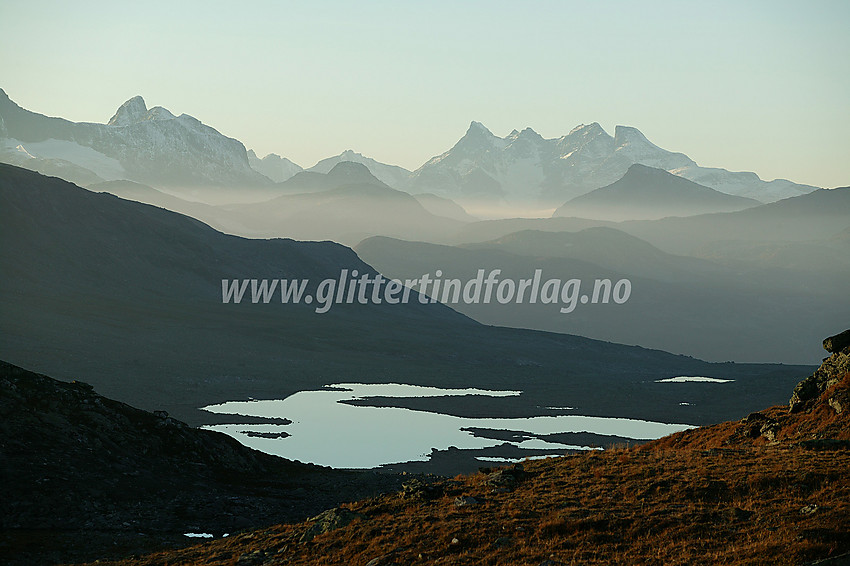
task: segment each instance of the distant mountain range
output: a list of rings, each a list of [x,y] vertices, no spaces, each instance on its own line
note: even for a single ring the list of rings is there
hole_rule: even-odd
[[[384,164],[363,155],[352,150],[346,150],[341,154],[321,160],[314,166],[307,170],[319,173],[327,173],[337,165],[342,162],[350,162],[359,163],[366,166],[371,173],[378,179],[387,185],[398,190],[406,190],[409,184],[411,171],[398,166]]]
[[[338,161],[326,174],[310,170],[300,172],[277,186],[283,195],[267,201],[250,204],[237,204],[220,207],[229,214],[230,225],[228,231],[246,233],[241,227],[249,227],[250,233],[267,237],[282,236],[305,240],[332,240],[352,246],[366,237],[376,234],[391,235],[414,239],[439,239],[458,230],[465,221],[436,215],[427,208],[459,217],[466,213],[449,201],[437,201],[438,197],[421,197],[428,207],[408,193],[394,189],[377,179],[365,165],[350,161]]]
[[[594,280],[630,280],[632,296],[625,304],[579,304],[567,315],[547,303],[451,303],[452,307],[482,323],[573,334],[687,354],[714,361],[781,361],[787,363],[818,360],[817,340],[806,340],[823,327],[841,326],[850,314],[850,307],[845,300],[844,277],[850,270],[849,255],[839,247],[813,242],[797,246],[776,244],[770,247],[734,243],[716,244],[704,258],[673,255],[623,231],[608,227],[596,227],[573,232],[527,230],[512,232],[489,241],[451,246],[374,237],[355,246],[358,256],[387,276],[408,279],[440,269],[445,279],[474,280],[477,270],[499,270],[499,279],[518,281],[541,269],[542,279],[580,280],[584,296],[590,296]],[[736,261],[735,252],[767,256],[758,261]],[[783,252],[781,264],[768,256],[777,249]],[[796,328],[792,336],[784,330]]]
[[[264,158],[260,159],[253,150],[248,150],[247,155],[250,167],[275,182],[283,182],[304,169],[295,163],[276,154],[268,154]]]
[[[450,149],[413,171],[380,162],[350,150],[321,161],[307,171],[327,174],[339,162],[349,161],[364,164],[374,176],[390,187],[415,194],[428,193],[458,201],[466,208],[504,216],[511,208],[529,210],[552,209],[573,198],[616,182],[636,163],[660,169],[723,193],[769,202],[808,192],[816,188],[783,180],[763,181],[755,174],[700,167],[686,155],[658,148],[637,129],[618,125],[613,138],[596,123],[580,126],[558,139],[545,139],[528,127],[500,139],[479,123],[473,121],[465,135]],[[170,190],[192,188],[192,198],[200,200],[217,186],[244,190],[284,182],[304,169],[280,155],[270,154],[261,159],[237,140],[229,138],[185,113],[176,117],[162,106],[149,109],[139,95],[125,102],[106,124],[76,123],[23,110],[0,89],[0,160],[85,185],[111,180],[128,180]]]
[[[663,170],[633,163],[622,178],[609,185],[574,198],[557,209],[552,216],[569,216],[594,219],[623,220],[657,219],[669,216],[685,217],[704,213],[736,211],[760,205],[759,200],[726,194],[698,184]]]
[[[571,217],[495,219],[465,225],[454,237],[454,243],[486,242],[521,230],[538,230],[552,232],[572,232],[591,227],[602,226],[613,227],[645,240],[665,251],[678,254],[690,254],[708,242],[729,241],[756,243],[803,242],[833,238],[850,226],[850,186],[832,189],[822,189],[806,194],[734,212],[704,214],[686,217],[673,217],[654,220],[633,220],[618,222]]]
[[[809,192],[816,187],[796,184],[786,180],[762,181],[755,173],[738,173],[720,169],[700,167],[686,155],[665,150],[653,144],[638,129],[618,125],[613,138],[597,123],[579,126],[566,135],[556,139],[545,139],[528,127],[520,132],[515,130],[502,139],[496,136],[480,123],[473,121],[466,133],[449,151],[433,158],[413,173],[410,184],[413,189],[444,195],[473,205],[499,198],[508,203],[535,202],[543,206],[559,206],[569,199],[613,183],[624,176],[629,167],[636,163],[664,170],[724,193],[769,202]]]
[[[144,100],[138,96],[124,102],[107,124],[75,123],[59,118],[53,118],[25,110],[10,100],[4,91],[0,90],[0,145],[3,161],[88,184],[92,182],[125,179],[161,187],[233,187],[270,185],[270,180],[250,167],[245,147],[237,140],[229,138],[187,114],[176,116],[162,107],[147,109]]]

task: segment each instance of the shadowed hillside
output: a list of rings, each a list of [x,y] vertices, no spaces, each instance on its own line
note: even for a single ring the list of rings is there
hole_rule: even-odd
[[[151,414],[98,395],[84,382],[63,383],[0,361],[0,481],[5,488],[0,503],[0,552],[4,564],[32,565],[120,556],[189,542],[184,532],[224,533],[308,517],[326,507],[400,485],[392,475],[363,472],[342,472],[288,461],[248,449],[226,435],[192,428],[162,412]]]
[[[841,325],[848,315],[842,275],[847,269],[838,252],[830,255],[834,270],[803,270],[797,265],[774,265],[769,261],[747,265],[671,254],[622,231],[607,227],[595,227],[576,232],[521,231],[487,242],[450,246],[373,237],[354,247],[360,257],[386,275],[406,279],[441,270],[443,279],[473,280],[478,270],[499,270],[499,280],[522,281],[541,269],[542,279],[581,280],[581,295],[591,297],[595,280],[630,280],[632,293],[624,304],[576,303],[573,312],[563,313],[555,305],[514,301],[481,303],[452,302],[447,296],[451,307],[483,323],[574,334],[686,354],[709,360],[816,362],[820,356],[810,337],[819,335],[819,325]],[[786,329],[792,327],[798,332],[790,336]],[[808,256],[812,263],[819,258]]]

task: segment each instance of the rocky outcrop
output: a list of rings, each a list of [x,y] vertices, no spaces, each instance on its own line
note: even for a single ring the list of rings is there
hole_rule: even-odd
[[[811,376],[800,382],[794,390],[789,403],[790,412],[798,412],[809,408],[812,402],[818,398],[831,387],[839,383],[850,371],[850,329],[825,339],[823,343],[824,348],[831,354]],[[836,397],[834,402],[831,396],[829,402],[831,407],[835,404],[840,408],[834,408],[839,414],[844,410],[841,405],[841,397]]]
[[[317,516],[310,519],[310,526],[301,537],[301,542],[306,542],[312,540],[315,536],[329,532],[344,527],[356,519],[364,519],[362,514],[356,513],[344,508],[335,508],[323,512]]]
[[[776,420],[769,417],[760,412],[755,412],[742,420],[742,423],[746,425],[746,435],[753,438],[763,437],[767,440],[771,442],[776,439],[776,435],[780,427],[779,423]]]
[[[831,353],[838,353],[850,346],[850,328],[841,333],[831,337],[826,338],[823,342],[824,349]]]

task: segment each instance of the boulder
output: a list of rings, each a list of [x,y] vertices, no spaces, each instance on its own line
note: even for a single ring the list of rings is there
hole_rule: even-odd
[[[823,346],[825,350],[831,353],[838,353],[846,348],[850,347],[850,328],[836,335],[826,338],[823,342]]]

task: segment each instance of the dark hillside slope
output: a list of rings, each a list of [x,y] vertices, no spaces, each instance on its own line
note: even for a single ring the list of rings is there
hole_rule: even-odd
[[[192,428],[162,413],[151,414],[98,395],[84,382],[63,383],[0,361],[0,481],[4,487],[0,505],[0,555],[4,564],[34,565],[122,556],[135,552],[188,543],[185,532],[225,533],[305,518],[329,506],[372,494],[400,483],[392,476],[373,473],[336,471],[288,461],[251,450],[224,434]]]

